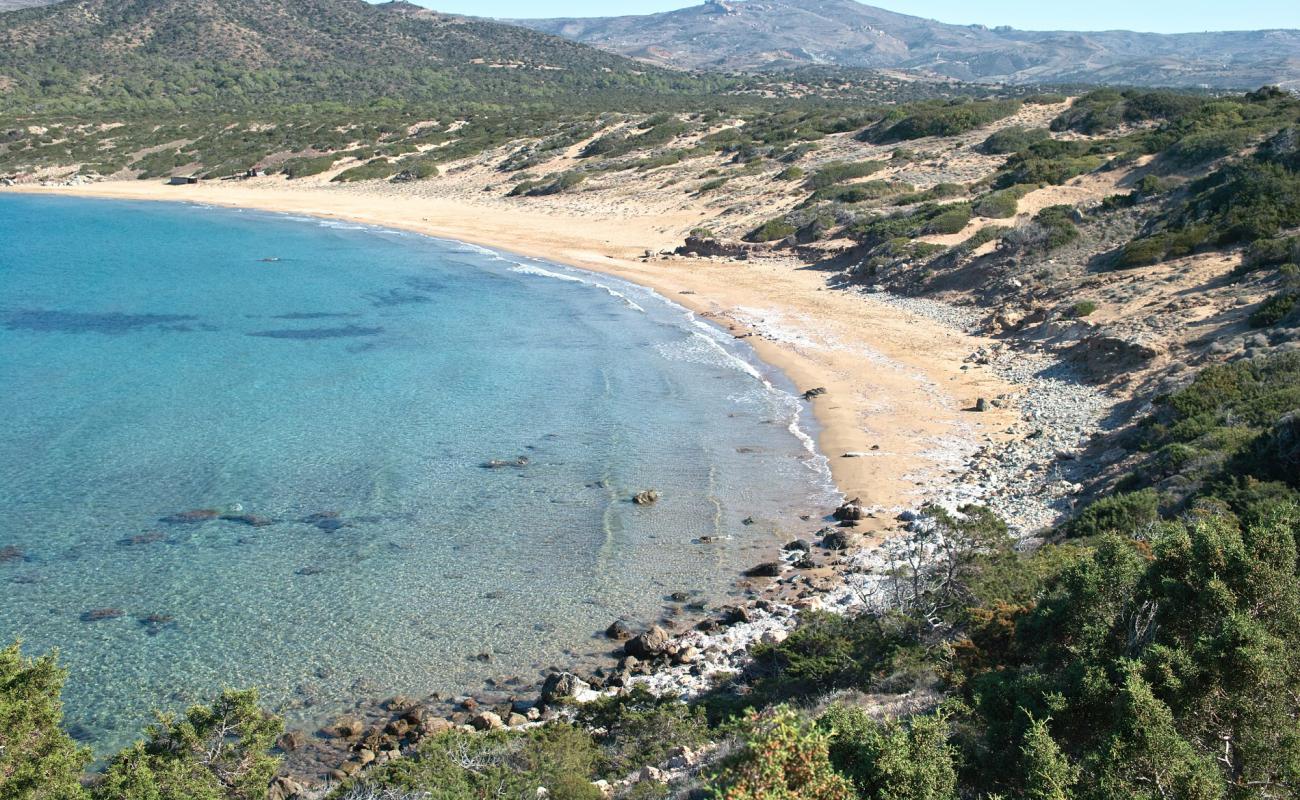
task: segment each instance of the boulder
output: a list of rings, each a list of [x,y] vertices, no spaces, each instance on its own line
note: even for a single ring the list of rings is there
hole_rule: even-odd
[[[780,562],[764,562],[744,572],[745,577],[776,577],[780,575],[781,567]]]
[[[621,620],[616,620],[606,629],[605,634],[607,638],[617,641],[625,641],[633,637],[633,633],[627,624]]]
[[[541,688],[541,700],[544,705],[550,706],[562,701],[571,701],[591,691],[591,686],[571,673],[564,672],[549,674]]]
[[[306,735],[300,731],[294,730],[290,730],[281,735],[276,742],[276,747],[285,753],[289,753],[297,750],[303,746],[306,742]]]
[[[279,776],[272,781],[267,794],[267,800],[292,800],[305,794],[306,789],[303,785],[292,779],[284,776]]]
[[[839,521],[857,521],[864,518],[865,512],[861,505],[859,500],[855,498],[844,503],[833,512],[833,518]]]
[[[327,734],[334,738],[351,738],[360,736],[363,731],[365,726],[360,719],[353,717],[341,717],[334,722],[334,724],[327,729]]]
[[[849,549],[852,545],[853,541],[853,534],[841,529],[827,529],[824,533],[821,544],[825,549],[841,551]]]
[[[651,660],[666,653],[670,640],[668,633],[662,628],[658,626],[652,626],[650,629],[634,637],[625,644],[624,649],[626,655],[645,660]]]
[[[786,544],[782,549],[786,552],[792,552],[797,551],[807,553],[811,551],[811,544],[805,540],[799,539]]]
[[[497,730],[506,727],[500,716],[493,712],[487,711],[479,713],[472,718],[471,724],[476,730],[481,731]]]
[[[828,390],[823,387],[817,387],[804,392],[802,396],[805,400],[810,400],[827,394]]]

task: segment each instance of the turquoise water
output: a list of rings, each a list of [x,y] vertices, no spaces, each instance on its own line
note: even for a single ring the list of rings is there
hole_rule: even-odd
[[[286,216],[191,206],[0,196],[0,579],[0,641],[21,637],[32,652],[58,647],[71,674],[66,693],[69,723],[100,751],[129,741],[151,717],[150,711],[206,699],[223,686],[255,686],[295,724],[311,724],[360,697],[455,692],[494,676],[525,675],[604,645],[595,635],[613,619],[654,620],[675,590],[720,603],[738,575],[799,529],[796,513],[831,502],[823,460],[810,451],[791,386],[759,364],[743,346],[647,289],[588,273],[411,234]],[[664,495],[655,507],[636,507],[627,498],[650,487]]]

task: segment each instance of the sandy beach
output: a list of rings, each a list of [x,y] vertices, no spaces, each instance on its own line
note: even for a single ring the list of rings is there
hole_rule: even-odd
[[[809,402],[819,425],[819,446],[829,460],[837,486],[847,496],[884,511],[913,507],[959,473],[965,458],[1005,430],[1014,412],[995,408],[981,415],[970,411],[979,398],[994,398],[1012,389],[981,367],[963,367],[963,360],[987,341],[858,293],[827,288],[827,274],[792,260],[731,260],[646,256],[674,249],[693,222],[692,211],[629,213],[567,213],[565,208],[528,206],[520,201],[400,195],[333,186],[286,187],[280,178],[248,182],[176,187],[138,181],[116,181],[69,187],[23,187],[17,191],[132,200],[191,202],[356,221],[449,238],[618,276],[651,288],[750,342],[761,359],[783,371],[803,391],[820,387],[828,391]],[[882,514],[864,526],[869,530],[889,527],[893,514]]]

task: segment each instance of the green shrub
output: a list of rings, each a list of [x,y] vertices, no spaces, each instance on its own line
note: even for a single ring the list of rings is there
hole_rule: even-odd
[[[516,185],[507,195],[511,197],[525,196],[529,197],[546,196],[561,193],[575,187],[583,182],[586,176],[582,173],[575,170],[571,170],[541,179],[532,179],[523,181]]]
[[[19,644],[15,643],[0,651],[0,796],[9,800],[81,800],[87,796],[80,784],[81,773],[91,760],[91,752],[78,746],[61,728],[63,711],[60,692],[67,675],[52,654],[29,660],[22,656]]]
[[[701,194],[717,190],[722,187],[728,182],[729,178],[725,177],[720,177],[705,182],[697,188],[697,192]]]
[[[601,794],[593,784],[600,753],[589,734],[569,724],[553,724],[523,732],[503,731],[480,733],[453,731],[433,736],[421,742],[413,754],[368,771],[364,777],[343,783],[330,797],[339,798],[355,796],[386,797],[382,790],[426,793],[432,790],[434,800],[476,800],[487,797],[536,798],[541,786],[553,800],[600,800]],[[373,794],[361,792],[368,787]]]
[[[1073,207],[1066,205],[1056,205],[1042,209],[1034,216],[1033,221],[1046,233],[1040,246],[1045,250],[1050,251],[1066,245],[1078,239],[1080,235],[1078,229],[1072,219]]]
[[[836,770],[850,779],[861,798],[889,798],[893,800],[950,800],[957,796],[956,749],[949,744],[950,730],[947,718],[941,714],[916,715],[905,723],[895,720],[876,723],[861,709],[837,705],[831,707],[817,722],[830,736],[829,756]]]
[[[1140,491],[1106,497],[1091,504],[1065,527],[1067,534],[1072,537],[1089,537],[1111,532],[1127,535],[1159,520],[1159,495],[1155,489],[1149,488]]]
[[[800,167],[791,165],[775,175],[776,180],[789,181],[801,180],[805,174],[804,170]]]
[[[899,108],[874,126],[863,132],[860,138],[875,143],[882,143],[912,140],[930,136],[954,136],[985,126],[1015,113],[1021,108],[1021,102],[1017,100],[973,100],[962,99],[950,101],[929,101]]]
[[[972,210],[969,203],[956,203],[942,211],[927,222],[924,230],[928,234],[940,234],[945,235],[959,233],[965,229],[972,219]]]
[[[777,218],[764,223],[744,237],[746,241],[758,243],[776,241],[785,239],[795,234],[798,228],[783,218]]]
[[[844,182],[869,176],[879,171],[886,166],[885,162],[873,161],[861,162],[831,162],[817,169],[811,176],[808,181],[809,186],[814,189],[823,189]]]
[[[376,158],[362,165],[345,170],[333,178],[332,182],[353,182],[385,179],[391,177],[397,170],[396,166],[386,158]]]
[[[990,135],[978,148],[980,152],[991,155],[1002,155],[1014,153],[1025,149],[1032,144],[1051,138],[1048,130],[1043,128],[1029,129],[1017,126],[1012,126],[996,132]]]
[[[1008,188],[994,191],[975,201],[974,212],[979,216],[997,219],[1013,218],[1018,212],[1018,202],[1033,187],[1019,186],[1013,186]]]
[[[1294,292],[1283,292],[1274,295],[1263,302],[1249,317],[1249,323],[1252,328],[1261,328],[1273,326],[1288,316],[1300,303],[1300,293]]]
[[[280,761],[268,754],[283,729],[281,720],[260,710],[256,691],[227,691],[211,706],[192,706],[182,718],[165,713],[147,733],[147,739],[118,754],[109,764],[101,784],[95,788],[96,798],[119,800],[161,800],[165,798],[192,798],[196,800],[261,800],[267,797],[269,783]]]
[[[586,729],[596,731],[595,740],[601,749],[599,773],[620,776],[634,772],[644,765],[663,763],[675,747],[698,749],[709,741],[709,728],[702,708],[693,708],[673,697],[658,697],[638,686],[626,695],[602,699],[579,707],[576,722]]]
[[[1098,310],[1098,304],[1093,301],[1079,301],[1072,306],[1071,311],[1072,316],[1079,318],[1087,317]]]
[[[331,155],[307,158],[291,159],[282,166],[282,172],[291,179],[302,178],[322,173],[331,169],[337,159]]]
[[[961,245],[968,250],[973,250],[989,242],[1000,238],[1009,229],[1003,226],[993,225],[987,225],[982,227]]]
[[[835,771],[830,761],[828,750],[830,737],[788,708],[779,708],[764,716],[755,716],[748,722],[745,749],[726,761],[710,779],[711,797],[715,800],[855,800],[856,796],[849,781]]]

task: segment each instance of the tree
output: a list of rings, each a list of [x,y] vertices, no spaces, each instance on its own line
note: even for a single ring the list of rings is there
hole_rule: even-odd
[[[860,796],[872,800],[949,800],[956,797],[957,778],[954,763],[955,749],[949,743],[950,732],[948,718],[944,713],[916,716],[904,723],[893,719],[878,723],[860,709],[834,705],[820,720],[820,725],[830,731],[831,739],[829,754],[833,765],[852,780]]]
[[[1117,728],[1102,760],[1101,796],[1114,799],[1157,800],[1175,796],[1184,800],[1216,800],[1223,796],[1223,784],[1211,761],[1197,752],[1194,746],[1178,733],[1171,710],[1153,695],[1151,687],[1140,677],[1135,664],[1130,667],[1119,702],[1119,718]]]
[[[82,772],[91,759],[90,751],[77,745],[61,728],[62,716],[61,691],[67,672],[58,666],[56,653],[29,660],[22,656],[19,642],[0,651],[0,796],[8,800],[80,800],[87,796],[80,783]]]
[[[1024,788],[1023,797],[1027,800],[1070,800],[1071,792],[1079,777],[1079,770],[1060,749],[1052,737],[1047,725],[1048,719],[1035,719],[1030,715],[1029,726],[1025,733],[1021,749]]]
[[[830,761],[828,750],[830,737],[789,708],[779,707],[768,714],[751,718],[747,744],[744,750],[726,763],[713,778],[711,796],[716,800],[853,800],[856,796],[849,781],[835,771]]]
[[[268,753],[283,728],[281,720],[259,709],[256,691],[226,690],[212,706],[193,706],[181,718],[165,713],[149,731],[146,738],[114,757],[101,784],[95,788],[96,800],[263,800],[279,762]]]

